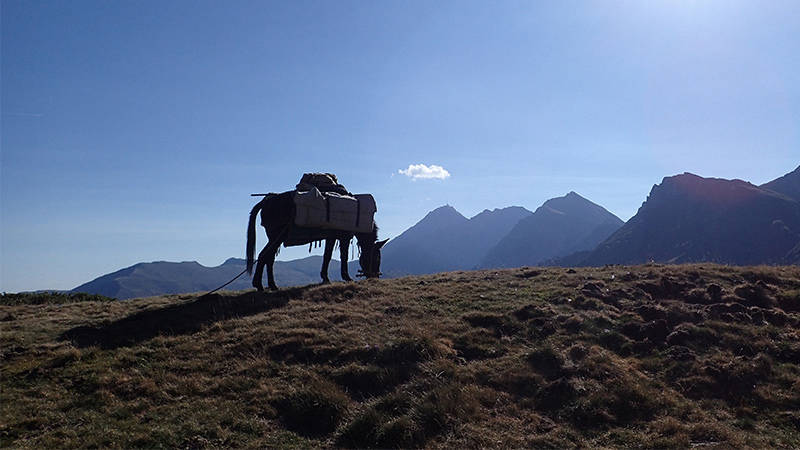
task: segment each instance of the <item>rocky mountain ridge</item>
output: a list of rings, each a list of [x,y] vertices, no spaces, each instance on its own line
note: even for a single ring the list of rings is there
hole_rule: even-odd
[[[800,241],[800,202],[780,193],[754,185],[745,181],[702,177],[689,173],[664,178],[662,182],[654,187],[638,212],[625,225],[603,242],[582,261],[581,265],[634,264],[650,261],[673,263],[704,262],[743,265],[792,263],[791,251]]]

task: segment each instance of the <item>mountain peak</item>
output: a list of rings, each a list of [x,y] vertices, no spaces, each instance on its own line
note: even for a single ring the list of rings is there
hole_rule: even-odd
[[[513,267],[525,265],[535,265],[552,258],[563,256],[578,251],[589,251],[623,225],[621,220],[603,208],[570,190],[565,196],[548,199],[531,215],[520,220],[498,244],[488,252],[481,265],[485,267]]]
[[[508,215],[518,216],[521,218],[533,214],[523,207],[517,206],[509,206],[509,207],[489,209],[485,209],[481,212],[474,216],[469,219],[471,221],[479,220],[483,220],[493,216]]]
[[[452,206],[448,204],[444,204],[446,205],[443,205],[433,209],[431,212],[444,211],[452,211],[457,212],[457,210]]]
[[[662,180],[662,184],[675,184],[685,186],[700,184],[714,183],[721,184],[735,184],[749,186],[755,186],[748,182],[740,179],[731,179],[708,177],[701,176],[688,172],[684,172],[684,173],[676,175],[665,177]]]
[[[604,218],[600,220],[602,221],[607,218],[617,218],[602,207],[583,197],[571,190],[569,193],[561,197],[552,198],[544,202],[540,208],[544,211],[549,211],[556,214],[566,214],[577,217],[586,216],[587,214],[597,218]]]
[[[459,212],[453,207],[448,204],[439,207],[429,212],[422,221],[431,220],[447,220],[464,221],[468,220]]]
[[[574,202],[578,201],[592,203],[574,191],[570,191],[570,192],[563,196],[559,197],[555,197],[547,200],[544,204],[560,203],[565,201]]]
[[[736,204],[761,195],[764,191],[751,183],[738,179],[707,178],[686,172],[679,175],[665,177],[660,185],[654,186],[648,199],[658,201],[664,199],[681,198],[687,200],[698,201],[713,204]]]

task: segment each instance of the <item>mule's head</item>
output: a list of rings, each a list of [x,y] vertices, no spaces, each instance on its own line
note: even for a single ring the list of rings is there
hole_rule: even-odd
[[[367,278],[378,278],[381,274],[380,270],[381,258],[381,249],[386,243],[388,239],[381,241],[376,241],[374,234],[372,239],[358,239],[358,244],[360,248],[360,253],[359,262],[361,269],[358,274]]]

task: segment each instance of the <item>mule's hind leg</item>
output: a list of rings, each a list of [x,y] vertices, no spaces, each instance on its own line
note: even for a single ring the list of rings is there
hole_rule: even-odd
[[[267,255],[267,271],[268,285],[269,289],[274,291],[278,289],[274,279],[274,272],[273,267],[276,255],[282,241],[279,240],[274,242],[274,246],[272,247],[270,251]],[[273,242],[269,242],[271,243],[267,245],[273,245]]]
[[[343,238],[339,240],[340,248],[341,274],[342,280],[347,281],[353,281],[349,275],[348,264],[349,249],[350,243],[352,238]]]
[[[274,280],[273,267],[276,254],[281,242],[270,240],[264,248],[259,254],[253,280],[253,286],[259,291],[263,291],[263,286],[262,282],[264,265],[267,265],[268,285],[271,290],[278,290]]]
[[[252,284],[259,292],[264,290],[262,281],[263,275],[263,271],[265,263],[265,253],[267,250],[268,245],[266,245],[259,254],[256,262],[256,266],[253,277]]]
[[[328,275],[329,264],[332,257],[333,249],[335,243],[335,239],[329,238],[325,242],[325,246],[324,250],[323,261],[320,275],[322,279],[322,283],[325,284],[331,283],[330,282]]]

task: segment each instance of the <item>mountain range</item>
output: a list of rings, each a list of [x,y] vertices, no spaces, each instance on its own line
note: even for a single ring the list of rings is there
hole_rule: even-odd
[[[533,212],[521,207],[511,207],[484,211],[469,220],[451,206],[443,206],[432,211],[416,224],[388,243],[383,251],[383,272],[390,276],[432,273],[446,271],[542,264],[551,259],[565,256],[577,251],[592,249],[624,224],[621,220],[600,206],[571,191],[565,196],[548,200]]]
[[[766,264],[800,264],[800,171],[799,167],[788,174],[759,186],[744,181],[702,177],[688,173],[667,177],[653,187],[635,216],[625,223],[602,207],[573,192],[548,200],[533,212],[518,206],[484,211],[469,219],[449,205],[434,209],[383,248],[382,271],[387,276],[527,265],[594,266],[609,264],[636,264],[652,261],[669,263],[708,262],[741,265]],[[162,262],[142,263],[102,276],[72,290],[100,294],[121,299],[164,294],[210,290],[222,285],[244,269],[244,259],[230,258],[218,267],[205,267],[196,262]],[[295,260],[275,262],[276,279],[284,286],[318,283],[321,255]],[[243,276],[226,288],[233,290],[250,288],[250,280]],[[351,262],[351,274],[356,272],[357,262]],[[331,270],[331,278],[336,280],[339,270]],[[339,268],[336,260],[330,267]]]

